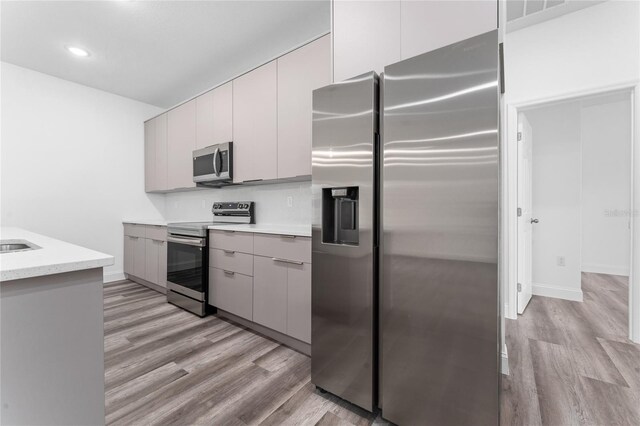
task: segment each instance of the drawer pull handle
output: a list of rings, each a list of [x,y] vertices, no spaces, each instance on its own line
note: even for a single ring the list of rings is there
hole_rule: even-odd
[[[224,250],[222,251],[226,254],[231,254],[231,255],[235,254],[235,251],[228,250]]]
[[[294,239],[297,237],[294,235],[281,235],[281,238],[286,239]]]
[[[277,258],[273,257],[272,260],[276,262],[288,263],[293,264],[299,265],[303,265],[303,262],[294,261],[286,259]]]
[[[231,276],[235,275],[235,272],[224,270],[222,271],[227,275],[231,275]]]
[[[229,233],[235,233],[235,231],[233,230],[225,230],[222,232]]]
[[[161,244],[165,242],[163,240],[153,239],[151,240],[153,241]]]

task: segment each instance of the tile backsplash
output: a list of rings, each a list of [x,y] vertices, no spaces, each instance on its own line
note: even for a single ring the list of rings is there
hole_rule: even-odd
[[[214,202],[227,201],[255,201],[255,208],[256,222],[263,224],[277,224],[310,225],[312,204],[311,197],[311,181],[303,182],[270,184],[246,186],[234,186],[217,189],[206,189],[187,192],[166,194],[165,205],[165,220],[170,221],[207,221],[212,220],[211,206]]]

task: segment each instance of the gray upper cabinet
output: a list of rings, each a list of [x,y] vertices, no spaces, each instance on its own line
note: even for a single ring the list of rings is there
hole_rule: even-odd
[[[278,93],[277,99],[278,113],[278,141],[277,178],[283,178],[311,175],[311,158],[312,90],[330,84],[331,80],[331,74],[330,57],[331,53],[330,36],[326,35],[288,54],[278,58],[278,81],[277,85]]]
[[[196,98],[196,148],[203,148],[215,144],[228,142],[233,140],[232,122],[233,82],[228,82]]]
[[[234,148],[234,182],[258,180],[277,179],[277,62],[272,61],[234,80],[233,85],[233,126]]]
[[[498,2],[494,0],[456,1],[431,1],[401,0],[401,58],[405,59],[496,29],[498,25]]]
[[[367,1],[333,0],[333,25],[332,29],[333,41],[333,80],[337,82],[374,70],[379,73],[383,71],[384,66],[401,60],[400,19],[401,6],[400,0],[382,1]]]
[[[192,158],[192,154],[196,147],[196,98],[173,109],[168,112],[167,134],[168,170],[168,189],[192,188],[196,186],[193,181]]]
[[[149,192],[154,191],[162,191],[167,189],[167,113],[166,113],[147,121],[144,125],[145,141],[145,191]]]

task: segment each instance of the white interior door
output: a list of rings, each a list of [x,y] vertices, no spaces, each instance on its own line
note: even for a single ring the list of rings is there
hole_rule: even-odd
[[[523,313],[532,296],[532,236],[534,221],[532,214],[532,128],[526,117],[521,112],[518,116],[518,206],[518,283],[517,296],[518,314]]]

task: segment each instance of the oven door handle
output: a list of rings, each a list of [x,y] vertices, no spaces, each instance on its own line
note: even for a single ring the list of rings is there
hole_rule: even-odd
[[[192,238],[178,237],[169,235],[168,237],[167,235],[167,241],[173,243],[182,244],[199,247],[203,247],[205,246],[205,242],[201,239],[197,238]]]

